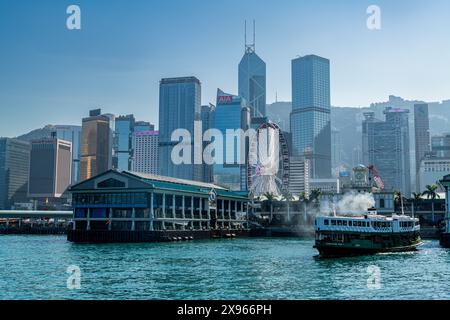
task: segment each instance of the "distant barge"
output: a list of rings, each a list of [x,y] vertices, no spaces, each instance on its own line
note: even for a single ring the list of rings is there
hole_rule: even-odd
[[[68,240],[77,243],[157,242],[178,241],[186,241],[204,239],[244,237],[249,236],[248,219],[248,193],[235,192],[212,184],[130,172],[120,172],[112,170],[73,186],[70,190],[72,194],[74,212],[72,224],[67,233]]]
[[[320,255],[325,257],[336,256],[346,256],[367,255],[381,253],[415,251],[422,242],[420,235],[420,229],[419,220],[405,216],[393,216],[391,217],[379,216],[373,211],[368,214],[360,217],[347,217],[343,216],[335,217],[318,217],[315,222],[316,236],[315,248],[319,251]]]

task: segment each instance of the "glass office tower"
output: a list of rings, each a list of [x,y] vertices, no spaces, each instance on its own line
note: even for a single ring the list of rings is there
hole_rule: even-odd
[[[113,167],[120,171],[130,171],[132,168],[133,155],[134,149],[133,142],[133,138],[135,123],[135,119],[133,115],[129,115],[125,116],[120,116],[115,119],[114,146],[114,156]]]
[[[200,181],[202,177],[202,165],[194,165],[194,121],[200,121],[201,107],[201,83],[196,77],[183,77],[181,78],[174,78],[162,79],[160,83],[159,128],[160,135],[159,138],[159,167],[161,175],[176,178]],[[173,163],[171,156],[172,150],[180,141],[171,141],[172,133],[178,129],[184,129],[188,131],[192,138],[190,145],[192,152],[191,163],[177,165]]]
[[[311,177],[314,179],[321,178],[329,178],[331,175],[331,136],[330,113],[331,108],[330,101],[330,63],[328,59],[313,55],[297,58],[292,61],[292,93],[293,109],[291,115],[291,124],[293,155],[310,160]]]
[[[239,75],[238,79],[239,83],[239,95],[248,101],[251,111],[251,117],[254,118],[266,117],[266,63],[256,54],[254,46],[246,46],[246,51],[239,65]]]
[[[112,168],[113,142],[113,130],[114,116],[107,114],[101,114],[101,109],[90,111],[90,116],[82,120],[82,139],[81,146],[80,169],[80,181],[84,181],[102,173]]]
[[[227,133],[227,130],[235,131],[241,129],[245,131],[249,129],[250,123],[250,109],[245,99],[225,93],[219,89],[217,96],[217,103],[213,119],[213,127],[222,133],[224,146],[222,154],[217,153],[217,157],[224,163],[213,165],[213,171],[214,183],[229,188],[234,191],[243,191],[247,190],[247,181],[246,177],[247,171],[247,166],[242,159],[247,159],[248,147],[245,140]],[[245,154],[242,154],[241,147],[244,143]]]

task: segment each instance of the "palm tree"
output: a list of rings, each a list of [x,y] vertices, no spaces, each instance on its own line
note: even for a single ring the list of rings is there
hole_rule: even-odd
[[[294,198],[292,194],[288,191],[283,191],[283,196],[282,200],[287,202],[287,211],[288,221],[290,221],[290,202],[295,199]]]
[[[417,203],[421,200],[422,196],[422,194],[420,193],[416,193],[416,192],[412,194],[412,198],[410,200],[412,204],[412,216],[414,219],[415,215],[415,212]]]
[[[264,196],[269,204],[270,208],[270,223],[272,222],[273,218],[273,203],[276,197],[275,194],[271,193],[272,192],[268,192],[264,194]]]
[[[432,218],[433,224],[435,221],[435,209],[434,202],[436,199],[440,199],[440,197],[437,191],[439,187],[436,185],[428,185],[427,184],[426,189],[423,193],[423,196],[425,196],[430,200],[431,198],[432,202]]]
[[[316,189],[312,190],[309,198],[311,202],[318,204],[317,203],[322,193],[320,189]]]
[[[396,190],[398,191],[394,191],[394,201],[396,205],[400,205],[401,207],[402,214],[404,215],[404,206],[403,204],[404,198],[401,192],[401,191]]]

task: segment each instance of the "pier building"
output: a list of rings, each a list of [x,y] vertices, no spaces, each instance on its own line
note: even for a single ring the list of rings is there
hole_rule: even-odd
[[[193,181],[125,171],[121,172],[111,170],[71,187],[74,217],[72,228],[68,232],[68,240],[74,242],[141,242],[187,240],[242,236],[248,234],[248,193],[234,192],[222,187],[212,184]]]

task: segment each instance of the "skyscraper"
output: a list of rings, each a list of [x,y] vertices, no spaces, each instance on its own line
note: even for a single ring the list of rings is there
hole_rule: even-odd
[[[310,161],[311,178],[315,179],[319,178],[329,178],[331,175],[331,135],[330,112],[331,108],[330,101],[330,63],[327,59],[314,55],[297,58],[292,61],[292,100],[291,127],[292,137],[293,155],[299,157],[304,157]]]
[[[373,114],[370,113],[366,114],[366,119],[363,124],[363,144],[365,152],[365,157],[367,157],[367,165],[375,165],[385,185],[386,191],[393,191],[397,190],[401,191],[404,196],[409,196],[411,193],[410,174],[410,158],[408,110],[401,109],[387,108],[384,112],[386,119],[385,121],[380,121],[374,118]]]
[[[248,150],[246,139],[238,135],[227,134],[227,130],[232,130],[235,132],[241,130],[245,131],[249,129],[250,123],[250,109],[247,104],[246,100],[240,97],[225,93],[219,89],[217,96],[217,103],[214,115],[214,128],[220,131],[223,137],[223,153],[217,157],[224,163],[218,164],[214,164],[213,169],[214,183],[224,186],[236,191],[243,191],[247,190],[247,162],[246,162]]]
[[[135,119],[133,115],[127,115],[125,116],[120,116],[115,118],[114,145],[114,151],[113,168],[114,168],[120,171],[130,171],[132,168],[133,155],[134,151],[133,141],[133,137],[135,125]]]
[[[159,132],[155,131],[142,131],[134,134],[134,142],[135,148],[133,166],[132,170],[135,172],[151,174],[157,175],[159,171],[158,157],[159,141]]]
[[[30,160],[30,145],[28,142],[7,138],[0,138],[0,210],[9,210],[13,206],[15,202],[26,202],[28,185]]]
[[[416,164],[415,168],[416,178],[416,190],[420,192],[419,170],[420,172],[421,161],[424,159],[425,155],[431,151],[430,128],[429,119],[428,104],[416,104],[414,107],[414,113],[415,135],[415,156]]]
[[[172,160],[171,155],[173,148],[180,141],[171,141],[172,134],[175,130],[182,129],[186,130],[190,133],[192,140],[188,147],[194,148],[194,122],[200,120],[201,106],[201,83],[196,77],[184,77],[182,78],[174,78],[162,79],[160,83],[159,124],[160,134],[159,139],[159,154],[160,174],[164,176],[192,180],[201,180],[202,169],[200,165],[194,165],[194,151],[191,152],[191,160],[190,164],[184,164],[176,165]]]
[[[80,168],[81,146],[81,137],[82,127],[73,125],[48,125],[43,128],[34,130],[17,138],[20,140],[30,142],[36,140],[48,138],[52,138],[56,132],[56,138],[63,140],[68,141],[72,143],[72,174],[71,183],[74,184],[78,182],[80,178],[80,173],[79,166]]]
[[[208,129],[213,129],[214,118],[215,106],[211,104],[202,106],[201,110],[202,132],[203,137],[205,133]],[[202,170],[202,182],[211,183],[213,182],[213,166],[207,164],[203,161]],[[203,151],[208,144],[208,142],[203,142]]]
[[[339,169],[342,164],[342,156],[341,158],[342,153],[342,149],[341,134],[339,130],[333,128],[332,133],[332,168],[338,176],[340,170]]]
[[[111,127],[113,122],[113,116],[111,115],[101,114],[101,109],[90,111],[90,116],[82,120],[82,138],[80,164],[80,180],[83,181],[102,173],[112,168],[113,140],[113,131]]]
[[[82,130],[81,126],[61,125],[53,125],[53,131],[56,132],[56,138],[66,141],[71,142],[72,148],[72,161],[71,172],[72,170],[71,184],[74,184],[78,182],[80,178],[80,158],[81,154],[80,150],[81,144],[81,134]]]
[[[247,44],[247,39],[245,42],[245,53],[239,65],[239,74],[238,79],[239,85],[239,96],[247,100],[251,110],[251,118],[266,117],[266,63],[255,53],[255,35],[253,38],[253,44]]]
[[[55,137],[37,140],[33,141],[31,147],[31,153],[30,170],[28,190],[28,196],[35,199],[60,198],[69,186],[71,182],[72,154],[72,142],[57,139],[55,132]]]

